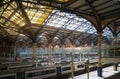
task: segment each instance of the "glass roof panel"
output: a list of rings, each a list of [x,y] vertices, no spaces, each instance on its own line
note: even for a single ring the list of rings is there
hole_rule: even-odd
[[[13,13],[13,9],[12,11],[5,11],[2,16],[6,17],[7,18]]]
[[[24,3],[25,6],[27,6],[26,10],[25,10],[29,18],[32,23],[42,24],[48,16],[50,12],[51,13],[52,12],[52,8],[50,7],[39,5],[35,5],[28,3],[29,4]]]
[[[10,28],[12,29],[8,28],[10,29],[4,29],[11,35],[18,35],[18,32],[15,32],[14,29]]]
[[[107,38],[113,38],[113,34],[112,33],[107,26],[103,31],[103,36],[107,36]]]
[[[12,18],[9,20],[13,22],[21,27],[25,25],[25,24],[24,20],[22,16],[20,16],[20,14],[16,12],[12,17]],[[17,27],[18,27],[18,26],[17,25]]]
[[[118,36],[120,40],[120,32],[118,35]]]
[[[68,2],[70,0],[57,0],[60,2]]]
[[[29,18],[30,18],[31,22],[33,23],[42,24],[47,17],[48,17],[49,13],[47,12],[40,11],[30,10],[26,10]]]
[[[16,2],[11,2],[13,3],[9,5],[11,6],[8,7],[8,10],[13,10],[17,8],[17,6]]]
[[[0,28],[0,38],[3,37],[7,36],[7,32],[2,28]]]
[[[96,34],[96,30],[92,24],[88,21],[85,19],[81,17],[79,17],[74,14],[64,12],[57,10],[53,10],[51,15],[49,15],[49,16],[44,23],[45,25],[50,26],[58,27],[72,30],[81,31],[81,32],[94,33]]]
[[[14,10],[17,8],[17,6],[15,2],[12,2],[12,4],[8,4],[8,5],[6,5],[3,7],[3,10],[4,11],[3,14],[1,14],[3,16],[7,18],[14,12]],[[5,11],[4,10],[5,10]]]
[[[0,19],[0,24],[4,23],[5,21],[5,19],[1,18]]]
[[[50,14],[48,13],[43,13],[42,15],[37,22],[38,24],[42,24],[48,16]]]
[[[10,19],[14,14],[14,12],[17,7],[16,3],[14,2],[10,3],[12,4],[8,4],[2,7],[0,11],[1,11],[0,14],[1,12],[0,16],[1,15],[0,23],[2,27],[10,26],[8,25],[11,24],[11,27],[14,23],[7,22],[9,21],[9,17]]]
[[[3,0],[3,3],[10,1],[11,0]]]
[[[17,24],[17,20],[18,20],[19,22],[20,20],[19,21],[20,18],[18,19],[16,20],[14,20],[12,19],[16,17],[12,17],[11,19],[6,21],[5,24],[2,25],[1,23],[2,28],[3,26],[5,30],[11,35],[17,35],[18,33],[19,28],[20,28],[18,24]],[[20,24],[21,24],[21,23],[20,22]]]
[[[5,5],[1,7],[0,10],[0,15],[2,15],[4,11],[7,6],[8,5]]]
[[[14,29],[12,30],[17,31],[18,26],[16,26],[18,25],[13,22],[8,21],[7,23],[6,21],[6,25],[5,23],[4,28],[8,28],[6,29],[10,28],[8,29]]]

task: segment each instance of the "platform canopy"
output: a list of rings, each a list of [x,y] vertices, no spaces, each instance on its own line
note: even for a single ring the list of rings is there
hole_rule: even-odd
[[[92,44],[92,43],[97,44],[97,32],[103,32],[103,36],[102,38],[104,43],[110,43],[110,42],[113,37],[114,36],[118,36],[120,39],[120,0],[1,0],[0,3],[0,40],[9,41],[13,42],[17,40],[22,37],[23,39],[28,40],[32,40],[32,42],[37,42],[40,38],[45,36],[45,39],[46,37],[48,43],[52,43],[49,41],[51,41],[56,38],[60,40],[60,43],[64,43],[66,42],[64,41],[69,39],[74,45],[75,43],[79,45]],[[28,37],[29,38],[24,38],[24,36]]]

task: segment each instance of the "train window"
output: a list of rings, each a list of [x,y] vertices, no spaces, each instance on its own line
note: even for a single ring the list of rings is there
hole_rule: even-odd
[[[30,73],[27,73],[27,77],[34,77],[34,72]]]
[[[0,79],[16,79],[15,76],[16,75],[10,75],[12,76],[0,77]]]
[[[99,63],[97,62],[92,62],[94,63],[90,63],[90,65],[95,65]]]
[[[70,70],[72,68],[70,67],[66,67],[62,68],[62,71]]]
[[[47,73],[44,71],[40,71],[38,72],[33,73],[36,75],[34,76],[44,75]]]
[[[53,70],[48,70],[47,69],[46,74],[55,73],[55,69],[51,69]]]
[[[1,71],[6,70],[7,70],[7,67],[3,67],[2,66]]]
[[[39,72],[35,72],[27,73],[27,77],[30,78],[28,77],[33,77],[43,75],[47,74],[46,73],[46,71],[37,71]]]
[[[85,66],[83,65],[78,65],[77,68],[83,68]]]

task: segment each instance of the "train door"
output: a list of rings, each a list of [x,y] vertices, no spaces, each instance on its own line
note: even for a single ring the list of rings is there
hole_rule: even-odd
[[[61,73],[62,75],[62,70],[61,66],[57,67],[56,68],[56,79],[62,79]]]
[[[60,65],[59,67],[56,67],[56,74],[62,74],[62,70]]]
[[[1,66],[0,71],[7,70],[7,67],[2,67]]]
[[[17,72],[17,79],[25,79],[25,72]]]

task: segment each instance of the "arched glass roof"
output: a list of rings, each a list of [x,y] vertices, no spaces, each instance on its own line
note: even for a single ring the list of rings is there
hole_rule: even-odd
[[[112,33],[108,27],[106,27],[103,31],[103,36],[106,36],[108,39],[113,38],[113,34]]]
[[[40,35],[37,34],[41,34],[47,31],[51,34],[47,34],[50,35],[52,35],[54,38],[57,34],[62,37],[62,33],[64,37],[67,38],[69,37],[74,39],[76,37],[78,41],[85,39],[88,41],[97,39],[97,33],[95,27],[98,29],[97,30],[104,28],[105,27],[99,28],[96,26],[94,27],[92,24],[93,22],[95,26],[96,25],[95,23],[96,22],[94,12],[90,7],[86,0],[16,0],[2,0],[0,3],[0,38],[10,38],[14,40],[16,39],[19,34],[23,34],[30,37],[30,39],[35,40],[36,37]],[[111,0],[112,1],[106,0],[104,1],[100,0],[96,1],[88,0],[94,8],[94,10],[96,10],[100,16],[101,21],[102,25],[103,26],[110,22],[114,19],[117,19],[116,16],[119,16],[119,11],[120,11],[119,7],[118,2]],[[107,28],[105,28],[103,32],[103,36],[106,36],[108,39],[112,37],[113,36],[109,29]],[[119,21],[120,23],[119,19],[115,24],[115,27],[117,22],[117,26],[120,26]],[[81,15],[89,19],[89,21],[82,17],[81,16]],[[109,28],[114,31],[114,27],[112,27],[110,26]],[[118,29],[117,32],[119,32],[120,27],[116,28]],[[103,7],[106,6],[107,6],[104,11]],[[115,4],[113,5],[110,7],[111,4]],[[104,3],[106,5],[101,5]],[[77,3],[80,2],[82,3]],[[60,9],[62,10],[57,10]],[[114,9],[115,7],[115,11]]]
[[[118,34],[119,40],[120,38],[120,31]]]
[[[76,15],[77,14],[74,14],[63,12],[59,10],[53,10],[51,14],[50,16],[49,14],[49,16],[44,23],[44,24],[48,26],[52,26],[56,27],[61,28],[72,30],[83,32],[91,33],[95,33],[96,31],[96,30],[92,24],[88,21],[85,19],[81,17]]]

